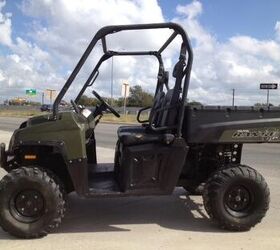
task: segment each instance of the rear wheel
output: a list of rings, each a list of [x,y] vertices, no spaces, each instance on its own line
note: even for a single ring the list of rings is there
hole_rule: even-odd
[[[0,224],[4,230],[15,236],[22,238],[38,238],[46,235],[54,229],[59,226],[64,215],[65,207],[64,192],[55,179],[48,173],[42,169],[36,167],[32,168],[23,167],[12,171],[3,178],[0,183]]]
[[[210,217],[218,223],[223,228],[236,231],[243,231],[248,230],[261,221],[269,207],[270,195],[268,186],[263,177],[255,170],[247,166],[239,165],[235,167],[231,167],[219,170],[207,181],[203,195],[203,199],[205,208]]]

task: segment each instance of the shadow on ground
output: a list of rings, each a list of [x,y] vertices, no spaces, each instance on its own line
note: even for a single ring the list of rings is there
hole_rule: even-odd
[[[68,212],[61,226],[56,233],[94,232],[115,231],[129,231],[129,225],[146,224],[157,224],[165,228],[187,231],[212,232],[226,232],[217,228],[209,219],[204,209],[202,202],[202,198],[198,196],[187,196],[185,191],[178,188],[172,196],[160,196],[138,197],[119,198],[95,199],[92,200],[80,199],[75,195],[70,195],[68,202]]]
[[[132,197],[120,198],[92,199],[81,199],[75,194],[70,194],[68,198],[67,212],[62,224],[54,233],[55,234],[94,232],[130,231],[130,225],[157,224],[161,227],[175,230],[220,233],[227,233],[227,231],[220,230],[217,226],[210,221],[203,207],[201,196],[187,196],[185,191],[178,187],[172,196],[167,196]],[[7,233],[0,232],[0,239],[16,239]]]
[[[97,232],[114,231],[129,231],[129,225],[153,224],[157,224],[165,228],[188,231],[211,232],[225,232],[218,229],[209,219],[204,210],[201,197],[195,196],[188,197],[185,192],[178,188],[172,196],[131,197],[127,198],[88,199],[80,199],[74,194],[69,196],[68,203],[68,211],[61,226],[55,233]]]

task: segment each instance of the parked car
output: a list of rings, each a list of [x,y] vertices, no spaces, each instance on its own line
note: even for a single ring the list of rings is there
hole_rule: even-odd
[[[40,108],[40,109],[42,112],[46,111],[50,112],[52,109],[52,105],[50,104],[43,104]]]

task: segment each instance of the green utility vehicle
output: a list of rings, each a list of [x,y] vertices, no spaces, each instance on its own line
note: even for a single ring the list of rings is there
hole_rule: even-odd
[[[0,182],[0,224],[4,230],[15,236],[25,238],[35,238],[45,236],[60,224],[64,214],[67,194],[74,191],[80,196],[85,198],[139,196],[144,195],[171,195],[176,186],[183,187],[190,192],[196,192],[198,187],[203,185],[203,197],[205,208],[210,217],[222,227],[230,230],[239,231],[248,230],[262,220],[269,206],[269,189],[263,177],[255,169],[241,164],[242,144],[247,143],[280,143],[280,110],[230,107],[190,107],[186,105],[193,55],[189,39],[183,28],[174,23],[109,26],[99,29],[55,100],[52,113],[31,118],[24,122],[13,134],[8,147],[1,145],[0,164],[8,173]],[[99,101],[99,105],[90,109],[78,105],[79,100],[87,88],[91,87],[98,76],[100,64],[115,56],[151,56],[156,58],[159,64],[153,106],[140,110],[137,119],[140,124],[132,126],[121,126],[118,131],[114,162],[109,164],[99,164],[96,159],[95,129],[103,114],[108,111],[120,118],[120,114],[93,90],[93,94]],[[113,51],[108,49],[107,39],[116,33],[133,30],[154,30],[171,31],[171,35],[159,49],[152,51]],[[74,111],[58,111],[59,104],[95,46],[101,41],[103,54],[75,99],[71,101]],[[168,72],[164,68],[162,55],[175,38],[180,40],[180,49],[172,74],[175,83],[170,87]],[[150,112],[148,120],[141,120],[141,113],[149,108]]]

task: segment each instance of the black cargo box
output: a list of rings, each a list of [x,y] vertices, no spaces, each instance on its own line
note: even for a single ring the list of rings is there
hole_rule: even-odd
[[[280,107],[267,107],[263,108],[244,106],[237,107],[221,106],[186,106],[182,132],[184,137],[188,143],[215,143],[252,142],[280,142]]]

